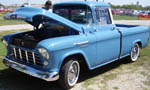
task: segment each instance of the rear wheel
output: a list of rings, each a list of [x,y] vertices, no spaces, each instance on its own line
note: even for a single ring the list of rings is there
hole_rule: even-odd
[[[137,61],[137,60],[139,56],[140,48],[137,42],[136,45],[135,43],[131,50],[130,55],[128,58],[128,59],[130,62],[134,62]]]
[[[64,89],[69,89],[73,87],[77,82],[79,77],[80,70],[80,66],[78,61],[77,58],[70,58],[69,57],[68,62],[65,63],[62,67],[60,73],[60,77],[58,81],[61,87],[66,88]]]

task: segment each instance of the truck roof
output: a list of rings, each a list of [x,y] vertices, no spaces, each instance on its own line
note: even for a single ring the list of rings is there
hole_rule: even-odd
[[[92,1],[70,1],[66,2],[57,3],[53,6],[58,5],[86,5],[90,7],[97,6],[106,7],[110,7],[110,5],[104,2],[100,2]]]

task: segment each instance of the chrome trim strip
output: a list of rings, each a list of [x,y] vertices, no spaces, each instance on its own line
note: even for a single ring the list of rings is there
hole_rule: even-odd
[[[46,72],[38,70],[34,68],[30,67],[26,65],[21,64],[11,60],[6,57],[3,58],[3,63],[7,66],[17,70],[21,72],[25,73],[34,77],[42,79],[46,81],[55,81],[59,79],[59,73],[57,72],[52,71],[54,72]]]
[[[87,44],[89,42],[87,41],[82,41],[84,42],[74,43],[74,45],[78,45]]]
[[[13,50],[15,55],[15,59],[16,57],[17,59],[16,50],[14,47]]]
[[[21,49],[19,49],[20,60],[22,60],[22,58]]]
[[[35,57],[35,55],[33,51],[32,53],[33,59],[33,63],[36,64]]]
[[[26,49],[25,52],[27,63],[29,63],[28,55]]]

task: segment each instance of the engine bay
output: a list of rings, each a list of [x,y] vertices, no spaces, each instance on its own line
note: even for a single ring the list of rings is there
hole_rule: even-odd
[[[13,45],[20,46],[26,48],[34,49],[36,47],[37,43],[43,40],[53,38],[72,35],[76,35],[79,33],[71,28],[65,26],[57,25],[58,26],[52,25],[54,26],[46,26],[42,27],[39,29],[34,30],[21,33],[17,34],[14,36],[13,35],[12,43]]]

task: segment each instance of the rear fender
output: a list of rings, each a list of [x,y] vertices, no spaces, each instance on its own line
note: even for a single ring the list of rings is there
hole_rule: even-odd
[[[139,38],[138,40],[135,40],[132,44],[130,51],[130,53],[132,49],[136,43],[141,43],[141,49],[142,47],[142,42]]]

